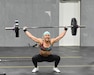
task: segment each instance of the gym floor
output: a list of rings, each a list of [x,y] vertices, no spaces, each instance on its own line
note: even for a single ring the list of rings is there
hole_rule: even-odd
[[[94,47],[53,47],[53,53],[56,54],[60,55],[61,59],[60,63],[59,63],[58,67],[61,71],[61,73],[57,73],[53,72],[52,67],[53,69],[54,62],[46,62],[38,63],[39,67],[39,72],[35,73],[33,73],[31,72],[33,68],[34,67],[32,62],[31,59],[33,55],[38,54],[39,50],[39,48],[35,47],[0,47],[0,74],[6,73],[6,75],[34,75],[32,74],[37,75],[94,75]]]

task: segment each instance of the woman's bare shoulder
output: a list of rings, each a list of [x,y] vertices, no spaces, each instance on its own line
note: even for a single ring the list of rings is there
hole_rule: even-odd
[[[55,43],[54,38],[51,38],[51,44],[54,44]]]
[[[39,44],[42,44],[43,40],[42,38],[38,38],[39,40]]]

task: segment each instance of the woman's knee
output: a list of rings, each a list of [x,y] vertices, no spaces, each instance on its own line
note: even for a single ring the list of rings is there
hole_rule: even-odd
[[[36,54],[35,56],[32,57],[32,61],[37,61],[38,58]]]
[[[60,56],[56,55],[55,54],[55,59],[58,60],[60,60]]]

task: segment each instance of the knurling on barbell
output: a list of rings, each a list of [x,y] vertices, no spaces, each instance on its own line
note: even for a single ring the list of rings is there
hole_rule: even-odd
[[[66,28],[71,28],[71,34],[74,36],[78,35],[77,34],[77,29],[79,28],[83,28],[87,27],[83,25],[79,26],[78,27],[76,18],[72,18],[71,21],[71,25],[69,26],[53,26],[41,27],[35,26],[37,27],[27,27],[27,29],[35,29],[48,28],[63,28],[68,27]],[[14,30],[15,32],[15,36],[18,37],[19,37],[19,30],[24,28],[20,27],[19,26],[19,22],[16,18],[15,23],[16,24],[12,27],[5,27],[5,30]]]

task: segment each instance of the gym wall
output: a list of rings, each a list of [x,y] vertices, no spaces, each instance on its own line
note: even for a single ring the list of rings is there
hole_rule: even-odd
[[[15,37],[15,32],[11,30],[10,31],[6,31],[5,28],[6,27],[14,26],[14,22],[16,18],[17,20],[18,18],[20,27],[24,27],[25,26],[29,27],[34,26],[32,27],[41,26],[58,26],[59,24],[59,0],[0,0],[0,46],[3,47],[16,47],[31,46],[35,44],[35,42],[30,39],[24,34],[23,30],[20,30],[20,37],[18,38]],[[51,37],[56,37],[59,33],[59,29],[57,28],[58,29],[53,29],[47,28],[49,29],[30,29],[32,30],[27,29],[35,36],[38,37],[42,37],[43,32],[47,30],[51,32]],[[55,46],[58,46],[58,43],[56,43]]]
[[[81,46],[94,46],[94,0],[81,0],[81,23],[82,25],[86,25],[86,28],[85,29],[81,29]]]
[[[14,20],[17,19],[19,20],[19,23],[21,27],[26,26],[30,27],[33,26],[52,26],[65,25],[65,24],[69,25],[70,24],[70,20],[73,16],[74,18],[73,13],[71,17],[69,16],[68,12],[66,13],[67,10],[66,9],[67,8],[66,5],[68,4],[62,4],[64,5],[64,9],[66,11],[60,10],[59,12],[59,9],[61,9],[59,5],[59,0],[0,0],[0,33],[0,46],[3,47],[9,47],[20,46],[18,47],[27,46],[31,46],[35,44],[35,42],[34,42],[26,36],[22,30],[20,30],[20,37],[18,38],[15,37],[14,31],[7,31],[3,28],[10,26],[13,26],[14,24]],[[76,17],[79,25],[80,21],[81,21],[81,25],[86,25],[86,27],[85,29],[81,29],[81,35],[79,29],[78,32],[77,37],[75,37],[71,36],[71,30],[68,30],[68,32],[64,39],[63,39],[58,43],[55,44],[55,46],[80,46],[78,45],[85,46],[94,46],[94,42],[93,37],[94,37],[93,32],[94,31],[93,24],[93,17],[94,9],[93,11],[94,5],[93,6],[94,0],[81,0],[81,6],[80,17]],[[58,34],[62,32],[62,29],[33,29],[29,30],[32,34],[38,37],[41,37],[43,32],[46,30],[48,30],[50,31],[52,35],[50,36],[54,37],[58,35]],[[73,4],[73,6],[76,5],[76,7],[80,7],[79,6],[79,5],[77,6],[77,4]],[[74,9],[74,11],[79,9],[80,8],[75,9],[74,7],[71,11]],[[74,16],[76,14],[77,16],[77,13],[74,12]],[[73,3],[70,3],[69,8],[70,7],[70,5]],[[70,42],[68,41],[70,38]],[[67,16],[64,15],[68,14],[67,15]],[[78,12],[79,15],[79,10]],[[61,6],[62,8],[62,5]],[[65,14],[62,14],[63,13]],[[65,20],[67,21],[64,21]]]

